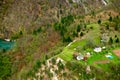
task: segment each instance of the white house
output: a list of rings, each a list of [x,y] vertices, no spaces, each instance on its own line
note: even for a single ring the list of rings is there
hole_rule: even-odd
[[[102,48],[101,47],[98,47],[94,48],[94,51],[97,52],[101,52],[102,50]]]
[[[84,58],[85,57],[81,54],[80,54],[75,58],[78,60],[83,60]]]

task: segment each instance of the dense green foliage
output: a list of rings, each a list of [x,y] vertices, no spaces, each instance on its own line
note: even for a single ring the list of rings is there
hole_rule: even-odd
[[[70,23],[71,25],[74,21],[74,17],[71,15],[69,15],[65,17],[62,17],[61,21],[54,24],[54,29],[59,32],[62,37],[64,43],[65,42],[71,42],[72,41],[71,36],[73,36],[68,33],[72,33],[70,31],[71,26],[70,28]]]
[[[6,80],[10,75],[11,77],[11,70],[12,64],[10,60],[10,57],[8,55],[4,55],[2,54],[6,54],[4,53],[1,54],[0,52],[0,79]]]

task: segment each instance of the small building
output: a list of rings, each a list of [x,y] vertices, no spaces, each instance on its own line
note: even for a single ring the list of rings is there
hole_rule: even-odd
[[[75,58],[78,60],[83,60],[84,58],[85,57],[81,54],[80,54]]]
[[[101,52],[102,50],[102,48],[101,47],[98,47],[94,48],[94,51],[97,52]]]

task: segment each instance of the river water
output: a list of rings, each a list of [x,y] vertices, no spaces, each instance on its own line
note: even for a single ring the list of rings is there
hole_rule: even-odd
[[[0,50],[4,50],[2,49],[7,50],[8,50],[12,48],[14,46],[15,42],[7,41],[0,39]]]

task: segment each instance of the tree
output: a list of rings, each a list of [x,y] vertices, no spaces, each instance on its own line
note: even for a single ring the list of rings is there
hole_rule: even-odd
[[[84,35],[82,31],[80,34],[80,36],[83,36]]]
[[[80,32],[81,28],[79,24],[77,27],[77,32]]]
[[[116,18],[119,19],[119,16],[117,14]]]
[[[117,35],[115,35],[115,38],[117,38]]]
[[[37,60],[36,62],[36,66],[37,68],[41,67],[41,63],[40,60]]]
[[[71,0],[69,0],[69,3],[73,3],[73,1]]]
[[[63,42],[72,42],[72,40],[70,36],[64,37],[63,35]]]
[[[87,27],[87,25],[84,25],[85,30]]]
[[[90,28],[91,29],[93,29],[92,25]]]
[[[112,44],[113,42],[113,40],[111,36],[109,39],[109,43]]]
[[[23,32],[21,31],[18,33],[21,35],[23,35]]]
[[[95,16],[95,12],[93,11],[92,10],[92,15]]]
[[[70,36],[68,37],[67,38],[67,42],[72,42],[72,40]]]
[[[40,26],[37,30],[37,31],[39,34],[42,30]]]
[[[51,59],[52,63],[53,64],[57,63],[56,62],[55,58],[53,58]]]
[[[99,24],[101,24],[101,20],[99,18],[98,23]]]
[[[114,41],[117,43],[119,43],[119,38],[117,37],[118,38]]]
[[[78,33],[75,31],[73,31],[73,37],[78,37]]]
[[[60,30],[61,24],[57,22],[54,24],[54,29],[56,30]]]
[[[37,31],[35,29],[33,32],[33,35],[37,35]]]
[[[60,32],[61,37],[62,36],[63,37],[65,33],[64,32],[62,29]]]
[[[107,23],[106,28],[107,29],[109,30],[109,25]]]
[[[49,59],[47,54],[45,57],[46,60]]]
[[[60,61],[59,60],[58,64],[57,64],[59,69],[62,70],[64,69],[64,64]]]
[[[61,23],[65,25],[63,26],[68,26],[74,21],[74,17],[71,15],[67,15],[69,16],[64,17],[61,19]]]
[[[112,21],[112,17],[110,15],[109,19],[110,23]]]
[[[117,31],[119,28],[119,26],[117,25],[113,28]]]

